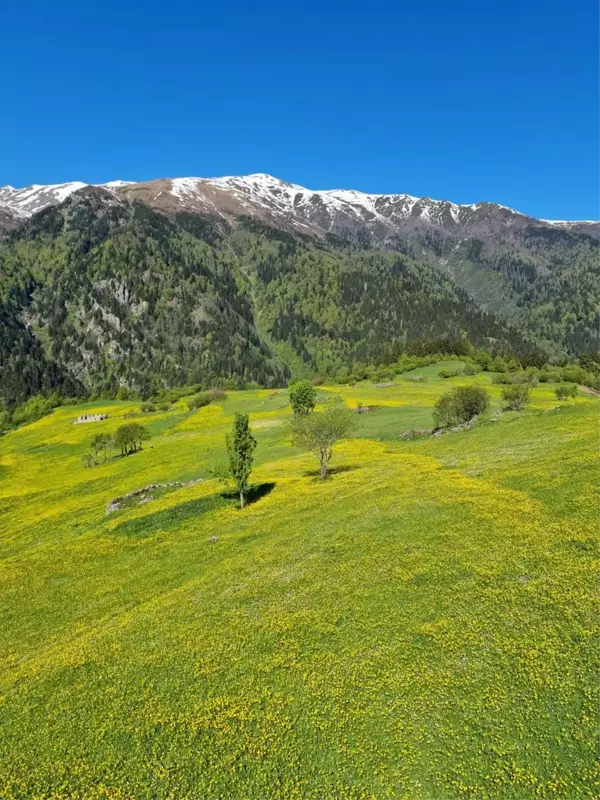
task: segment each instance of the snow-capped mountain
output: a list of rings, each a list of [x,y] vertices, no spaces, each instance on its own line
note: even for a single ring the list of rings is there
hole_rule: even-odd
[[[230,219],[242,213],[276,225],[314,234],[331,233],[353,239],[368,239],[374,244],[383,244],[402,234],[436,228],[450,232],[484,236],[532,223],[532,218],[500,204],[485,202],[461,205],[449,201],[415,197],[407,194],[370,194],[352,190],[312,190],[260,173],[250,175],[209,178],[194,177],[161,179],[139,183],[117,180],[101,185],[118,199],[138,200],[166,213],[182,211],[219,215]],[[4,227],[17,225],[20,221],[49,206],[59,204],[72,194],[89,186],[81,182],[45,186],[35,185],[21,189],[5,186],[0,188],[0,227],[4,216]],[[540,224],[575,230],[598,235],[598,223],[591,221],[560,221],[536,220]]]

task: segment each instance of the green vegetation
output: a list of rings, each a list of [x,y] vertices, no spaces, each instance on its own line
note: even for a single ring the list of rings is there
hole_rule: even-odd
[[[226,445],[228,457],[229,473],[235,484],[240,499],[240,509],[244,509],[249,480],[254,458],[253,453],[257,443],[250,430],[248,414],[236,412],[231,435],[226,437]]]
[[[582,372],[591,372],[597,340],[597,291],[591,279],[598,247],[590,237],[565,234],[541,241],[539,231],[521,243],[537,254],[530,263],[517,263],[512,255],[489,253],[483,248],[476,258],[509,283],[507,304],[478,306],[461,287],[461,270],[457,268],[457,286],[429,256],[430,242],[397,242],[402,252],[364,249],[333,238],[322,240],[274,229],[243,217],[232,227],[221,219],[178,214],[171,219],[139,203],[116,203],[104,194],[91,192],[39,213],[0,244],[0,365],[7,378],[0,389],[9,411],[32,395],[155,399],[169,387],[197,385],[197,393],[217,384],[227,389],[284,386],[291,377],[323,376],[344,383],[366,371],[386,372],[404,356],[453,355],[476,359],[474,348],[491,350],[479,367],[498,370],[517,359],[523,368],[574,357],[582,351],[586,359]],[[456,255],[470,263],[475,253]]]
[[[0,438],[0,796],[5,800],[124,800],[219,798],[463,798],[473,800],[592,800],[598,796],[599,613],[597,519],[598,398],[584,395],[556,408],[555,384],[539,382],[521,414],[503,413],[502,385],[492,384],[489,371],[449,380],[488,391],[491,406],[469,430],[403,440],[405,430],[433,428],[435,404],[449,387],[437,374],[452,362],[417,367],[427,382],[411,382],[409,370],[389,382],[364,381],[354,386],[327,383],[317,388],[317,409],[338,397],[349,410],[361,402],[370,409],[353,435],[335,445],[328,480],[316,480],[312,453],[290,446],[289,425],[293,418],[287,390],[230,391],[226,398],[189,413],[185,396],[143,418],[153,444],[130,458],[110,458],[89,470],[80,468],[81,456],[97,433],[112,436],[140,406],[137,399],[59,406],[51,413]],[[255,441],[250,504],[243,511],[211,475],[237,414],[247,414]],[[158,493],[106,514],[110,501],[153,484]],[[81,413],[108,413],[108,419],[89,425],[72,425]]]
[[[528,385],[524,383],[514,384],[505,386],[502,390],[501,395],[508,409],[521,411],[529,401],[529,397],[530,389]]]
[[[306,415],[313,411],[315,405],[317,393],[310,381],[304,380],[293,383],[289,388],[290,405],[291,404],[295,417]]]
[[[292,424],[292,432],[294,444],[307,449],[317,456],[320,466],[320,477],[323,481],[327,478],[329,462],[333,454],[333,445],[341,439],[347,436],[354,426],[355,421],[350,410],[336,404],[327,408],[322,412],[297,415]]]
[[[486,411],[489,406],[489,392],[480,386],[472,385],[463,385],[455,387],[441,396],[435,406],[434,416],[437,427],[447,427],[451,425],[462,424],[469,422],[475,417]]]
[[[570,398],[576,398],[578,394],[578,387],[574,384],[569,385],[561,385],[556,387],[555,392],[557,399],[564,400]]]
[[[137,423],[129,423],[119,427],[112,438],[112,442],[115,448],[120,449],[122,456],[137,452],[138,448],[141,450],[143,441],[149,439],[149,432],[141,425]]]

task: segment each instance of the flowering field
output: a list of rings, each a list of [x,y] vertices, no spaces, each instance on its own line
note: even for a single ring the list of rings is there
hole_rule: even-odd
[[[152,434],[141,452],[86,469],[80,459],[95,432],[113,432],[140,403],[105,401],[63,408],[0,439],[0,799],[5,800],[197,800],[201,798],[498,798],[597,798],[600,790],[596,759],[598,743],[598,400],[589,396],[558,404],[549,385],[536,386],[527,411],[501,413],[500,389],[486,374],[440,381],[431,367],[424,383],[399,378],[392,386],[320,387],[320,402],[337,394],[349,405],[374,405],[354,438],[336,447],[330,481],[316,479],[316,459],[290,446],[287,391],[230,392],[228,399],[190,413],[182,402],[169,411],[136,416]],[[253,476],[260,498],[240,512],[208,471],[222,456],[224,435],[238,410],[247,411],[258,442]],[[447,387],[468,382],[484,383],[493,396],[492,409],[474,429],[435,438],[401,439],[406,430],[431,426],[433,403]],[[151,484],[199,479],[194,486],[167,489],[151,502],[105,514],[110,499]],[[103,423],[72,425],[79,413],[109,413]]]

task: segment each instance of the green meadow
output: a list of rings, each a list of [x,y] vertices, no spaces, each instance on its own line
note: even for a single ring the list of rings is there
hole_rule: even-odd
[[[598,399],[587,395],[559,403],[550,384],[537,385],[524,412],[506,412],[489,374],[440,380],[437,373],[457,361],[407,372],[392,384],[319,387],[320,405],[338,395],[349,406],[370,405],[352,438],[336,445],[329,480],[319,481],[317,459],[290,444],[287,390],[230,391],[227,398],[190,413],[182,400],[166,412],[139,414],[140,402],[98,402],[57,408],[52,414],[0,438],[0,799],[7,800],[191,800],[218,798],[403,798],[407,800],[595,798],[600,794],[598,767]],[[225,438],[236,411],[247,412],[257,442],[251,502],[242,512],[210,472],[223,458]],[[404,432],[433,426],[433,404],[448,387],[471,382],[486,386],[492,396],[492,408],[468,431],[403,439]],[[85,469],[80,460],[96,432],[113,433],[130,412],[152,434],[142,451]],[[161,488],[152,501],[105,513],[111,499],[151,484],[200,479],[194,486]],[[74,418],[85,412],[108,412],[105,422],[73,425]]]

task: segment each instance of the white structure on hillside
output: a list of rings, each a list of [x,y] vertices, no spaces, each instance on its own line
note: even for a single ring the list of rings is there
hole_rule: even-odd
[[[74,424],[93,422],[104,420],[108,418],[108,414],[104,413],[102,414],[83,414],[78,417],[74,422]]]

